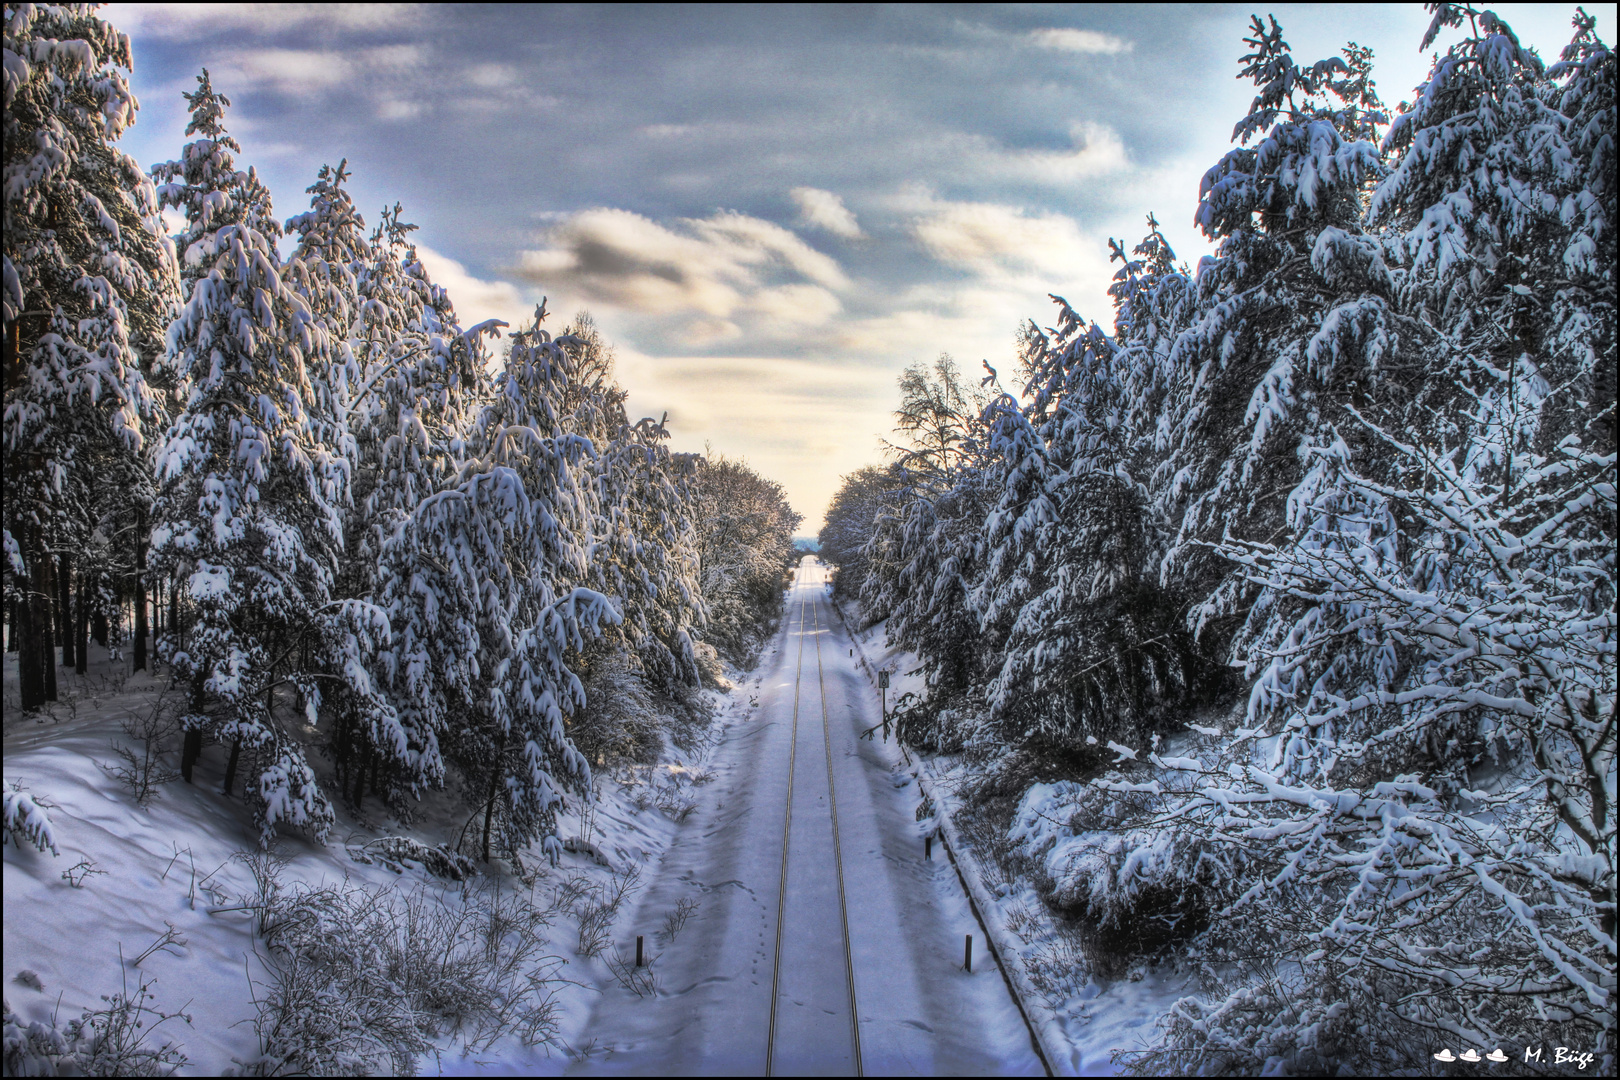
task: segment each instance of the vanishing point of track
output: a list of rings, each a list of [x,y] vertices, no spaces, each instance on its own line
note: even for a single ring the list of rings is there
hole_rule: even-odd
[[[859,1026],[839,835],[830,733],[826,704],[825,681],[821,655],[819,609],[811,593],[811,599],[799,601],[798,622],[800,642],[794,692],[794,704],[788,772],[787,802],[784,822],[782,866],[779,888],[765,1075],[771,1075],[774,1062],[784,919],[787,909],[788,864],[792,827],[792,803],[804,659],[806,607],[813,612],[819,701],[827,763],[828,802],[831,815],[832,840],[842,935],[844,963],[849,1003],[850,1031],[856,1075],[862,1075]]]

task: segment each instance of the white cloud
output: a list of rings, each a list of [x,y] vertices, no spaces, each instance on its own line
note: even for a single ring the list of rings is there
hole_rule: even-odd
[[[938,201],[924,194],[907,229],[922,248],[939,261],[973,271],[986,278],[1033,272],[1058,280],[1087,272],[1096,261],[1096,243],[1085,236],[1072,218],[1056,212],[1033,212],[1021,207],[991,203]]]
[[[828,290],[843,290],[850,284],[837,263],[779,225],[734,212],[721,212],[704,219],[681,219],[669,227],[627,210],[600,208],[574,214],[546,232],[547,247],[524,252],[517,272],[533,283],[576,291],[588,299],[643,314],[693,314],[721,321],[752,313],[779,320],[792,311],[832,311],[838,303]],[[808,284],[813,292],[779,293],[779,286]],[[698,323],[712,332],[718,324]]]
[[[472,326],[489,319],[499,319],[516,328],[532,318],[535,299],[510,281],[479,279],[468,272],[464,265],[421,244],[416,245],[417,254],[433,282],[445,288],[455,306],[457,315],[463,326]]]
[[[1048,28],[1034,31],[1030,34],[1031,41],[1039,47],[1069,52],[1112,55],[1129,52],[1133,49],[1133,42],[1101,32],[1070,28]]]
[[[854,214],[844,204],[839,196],[831,192],[809,187],[795,187],[789,193],[799,208],[801,222],[806,225],[820,228],[846,239],[857,239],[865,237]]]
[[[1051,184],[1062,184],[1122,170],[1129,164],[1122,140],[1113,129],[1104,124],[1085,122],[1071,128],[1074,149],[1065,151],[1024,150],[1012,151],[1000,150],[985,152],[978,167],[989,175],[1030,180]]]
[[[419,23],[425,4],[267,4],[197,3],[175,4],[149,4],[109,3],[104,16],[127,33],[171,40],[192,40],[213,33],[232,30],[260,36],[292,30],[335,32],[352,31],[396,30]]]
[[[376,89],[376,80],[416,71],[424,65],[427,58],[426,48],[414,45],[394,45],[358,50],[312,50],[273,48],[245,50],[226,57],[224,67],[234,71],[249,88],[267,87],[284,93],[310,95],[356,80],[367,90]]]
[[[377,114],[380,119],[390,121],[411,119],[417,116],[423,111],[419,103],[394,99],[385,99],[378,104]]]

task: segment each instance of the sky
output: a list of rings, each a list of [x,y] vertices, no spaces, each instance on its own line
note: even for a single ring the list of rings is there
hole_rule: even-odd
[[[300,212],[320,165],[348,159],[355,201],[370,222],[382,206],[401,202],[427,267],[449,291],[465,324],[496,316],[518,325],[545,296],[554,329],[587,308],[617,349],[618,375],[636,415],[668,415],[674,448],[739,456],[782,485],[813,535],[843,473],[882,461],[902,369],[949,353],[968,374],[1011,367],[1020,321],[1050,322],[1054,292],[1107,327],[1108,238],[1136,242],[1154,212],[1179,256],[1194,265],[1213,249],[1192,226],[1200,177],[1224,152],[1255,91],[1235,78],[1251,13],[1275,14],[1301,64],[1335,54],[1349,40],[1374,48],[1378,89],[1390,105],[1409,97],[1429,67],[1418,46],[1430,18],[1420,5],[1094,5],[725,7],[108,4],[105,16],[131,36],[140,119],[123,144],[145,167],[178,156],[187,115],[182,96],[203,66],[232,104],[226,124],[272,189],[280,217]],[[1547,59],[1568,43],[1573,4],[1489,5]],[[1615,6],[1595,5],[1601,38],[1614,42]]]

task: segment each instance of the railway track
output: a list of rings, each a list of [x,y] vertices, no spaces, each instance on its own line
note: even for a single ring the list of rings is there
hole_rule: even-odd
[[[793,842],[793,810],[799,742],[799,722],[804,703],[804,680],[806,623],[812,619],[816,673],[815,694],[820,715],[826,764],[826,798],[831,820],[831,845],[835,874],[849,1022],[848,1034],[856,1076],[863,1075],[857,1003],[837,814],[830,727],[826,706],[825,675],[821,653],[821,622],[816,590],[802,588],[802,570],[800,591],[809,595],[798,603],[799,646],[795,678],[786,806],[783,831],[781,872],[779,884],[765,1073],[773,1076],[777,1060],[778,1016],[782,999],[783,949],[784,931],[792,906],[789,901],[790,856]]]

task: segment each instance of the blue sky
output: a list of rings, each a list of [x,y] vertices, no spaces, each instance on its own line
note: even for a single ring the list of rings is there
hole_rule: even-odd
[[[107,16],[133,39],[140,120],[124,144],[145,166],[175,156],[183,140],[185,91],[204,65],[233,104],[228,124],[273,190],[281,217],[297,213],[320,164],[349,158],[357,202],[370,220],[385,202],[402,201],[429,264],[468,322],[496,315],[516,322],[544,295],[562,318],[587,307],[619,348],[619,371],[638,413],[669,413],[677,447],[740,455],[783,484],[813,533],[842,473],[879,460],[901,368],[948,351],[968,370],[1009,363],[1020,319],[1047,320],[1053,291],[1106,324],[1107,237],[1138,238],[1151,211],[1190,263],[1210,250],[1191,227],[1199,176],[1220,157],[1254,90],[1234,79],[1250,12],[1275,13],[1302,63],[1334,53],[1349,39],[1374,48],[1379,90],[1391,105],[1407,96],[1428,68],[1417,47],[1429,18],[1420,5],[795,7],[110,5]],[[1549,59],[1567,42],[1573,5],[1492,5]],[[1596,5],[1601,36],[1614,41],[1614,5]]]

